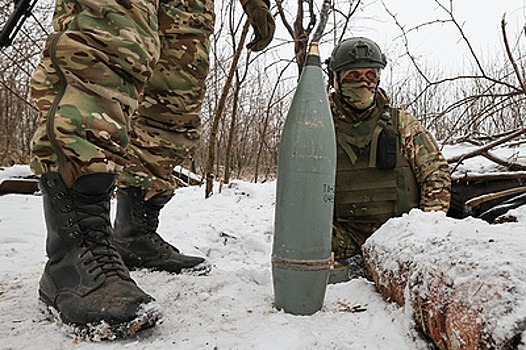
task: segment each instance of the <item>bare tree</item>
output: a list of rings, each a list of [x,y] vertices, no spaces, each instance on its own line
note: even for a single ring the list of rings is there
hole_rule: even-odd
[[[37,63],[49,26],[51,11],[49,2],[44,1],[35,8],[33,17],[29,19],[21,29],[12,46],[0,50],[0,161],[0,165],[10,165],[18,163],[27,163],[30,145],[29,141],[36,127],[36,109],[29,97],[29,78]],[[0,4],[0,18],[7,19],[13,9],[13,2],[4,0]]]
[[[287,10],[284,6],[284,0],[276,0],[279,15],[284,25],[291,37],[294,43],[294,54],[299,73],[301,71],[306,58],[308,41],[311,34],[314,29],[317,20],[316,13],[315,4],[313,0],[297,0],[295,13],[292,19],[287,18]],[[307,21],[307,26],[305,26],[305,21]],[[305,3],[307,6],[305,9]]]
[[[505,17],[500,24],[506,49],[505,58],[497,59],[487,62],[477,54],[454,10],[454,1],[450,0],[446,6],[443,1],[433,0],[444,16],[433,21],[422,23],[410,28],[399,22],[397,16],[390,11],[384,3],[385,8],[400,29],[406,53],[416,74],[407,74],[412,77],[411,81],[405,81],[398,85],[404,89],[397,92],[398,102],[410,109],[445,142],[452,142],[458,137],[463,137],[467,134],[474,135],[497,133],[514,128],[521,128],[524,123],[524,118],[517,110],[517,106],[525,106],[525,85],[523,75],[524,67],[515,59],[507,38]],[[462,71],[447,75],[434,68],[429,70],[409,48],[410,33],[439,25],[449,25],[456,30],[473,64],[465,66]]]
[[[236,45],[234,35],[232,35],[234,52],[229,70],[217,108],[213,120],[209,138],[208,153],[208,158],[205,169],[206,179],[206,184],[205,197],[207,198],[212,195],[213,191],[214,169],[215,154],[216,150],[217,134],[219,124],[222,119],[223,113],[225,109],[226,101],[231,88],[231,84],[235,74],[238,62],[240,58],[250,25],[249,20],[246,20],[242,28],[241,36],[239,40],[239,44]],[[229,13],[233,14],[234,10]]]

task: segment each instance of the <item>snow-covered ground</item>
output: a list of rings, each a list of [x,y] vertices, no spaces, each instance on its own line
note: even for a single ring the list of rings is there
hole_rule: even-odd
[[[255,184],[237,182],[205,201],[203,188],[195,187],[181,189],[163,211],[159,232],[185,252],[207,256],[215,268],[208,277],[177,276],[166,273],[139,271],[132,274],[140,286],[155,297],[163,309],[164,322],[152,331],[133,339],[111,343],[111,349],[273,349],[428,349],[427,343],[419,338],[410,318],[399,307],[383,301],[370,282],[360,279],[328,287],[324,308],[313,316],[306,317],[289,315],[274,308],[270,264],[275,188],[275,183]],[[46,320],[38,310],[37,297],[37,285],[45,260],[45,230],[43,222],[40,196],[6,195],[0,198],[0,349],[66,349],[70,348],[89,349],[108,348],[108,343],[79,342],[66,336],[57,325]],[[354,308],[363,311],[349,312]]]
[[[238,181],[208,199],[204,200],[204,188],[194,187],[180,189],[162,212],[160,234],[187,253],[206,256],[215,268],[208,277],[181,276],[157,272],[138,271],[131,273],[140,286],[156,298],[164,313],[164,322],[151,331],[146,332],[133,339],[108,343],[96,343],[76,340],[66,336],[57,324],[49,322],[38,310],[37,286],[45,261],[45,230],[43,222],[40,196],[24,195],[0,195],[0,349],[168,349],[267,349],[272,350],[289,349],[362,349],[423,350],[432,348],[415,330],[410,311],[384,301],[371,282],[361,278],[335,285],[329,285],[322,310],[311,316],[294,316],[274,309],[270,259],[272,242],[275,193],[275,183],[255,184]],[[490,231],[496,235],[526,223],[526,206],[514,211],[520,222],[491,226],[480,220],[472,219],[460,220],[454,225],[448,224],[448,230]],[[420,213],[395,220],[408,220],[412,227],[421,225],[422,230],[440,218],[433,214]],[[24,167],[9,168],[18,177],[30,172]],[[476,253],[484,259],[492,259],[492,251]],[[0,171],[0,179],[14,176],[4,171]],[[523,240],[517,240],[526,249],[526,234]],[[391,225],[403,230],[404,224]]]

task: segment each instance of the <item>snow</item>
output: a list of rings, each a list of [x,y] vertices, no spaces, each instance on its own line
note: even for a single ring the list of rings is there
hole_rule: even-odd
[[[453,177],[460,178],[464,176],[482,175],[502,173],[510,173],[503,167],[495,163],[484,157],[479,155],[474,157],[463,160],[458,164],[453,164],[454,168]],[[506,161],[526,166],[526,143],[514,144],[508,143],[497,146],[488,151],[491,155]],[[460,143],[452,145],[445,145],[441,151],[447,159],[463,155],[481,147],[466,143]],[[514,174],[519,173],[515,170]]]
[[[11,179],[22,179],[34,177],[34,175],[31,171],[27,165],[13,165],[15,166],[7,167],[0,167],[0,185],[4,180]]]
[[[270,265],[275,195],[275,182],[256,184],[237,181],[205,200],[203,187],[191,187],[179,189],[163,211],[159,231],[163,237],[177,246],[185,253],[206,256],[213,265],[211,275],[204,277],[174,275],[162,272],[134,271],[132,275],[141,287],[156,298],[164,313],[164,322],[150,331],[146,331],[134,338],[111,343],[111,349],[270,349],[352,349],[385,349],[424,350],[433,348],[417,333],[409,310],[387,302],[375,290],[373,283],[363,279],[328,286],[324,306],[320,311],[311,316],[293,316],[273,308],[272,279]],[[38,309],[37,286],[45,261],[45,233],[40,196],[6,195],[0,198],[0,349],[97,349],[108,348],[108,344],[89,342],[68,337],[58,325],[48,321]],[[526,219],[526,209],[519,208],[514,211],[521,222],[490,226],[479,220],[456,221],[437,214],[414,213],[392,222],[393,234],[406,235],[405,225],[412,225],[413,231],[423,230],[432,235],[441,230],[441,222],[445,224],[449,233],[461,237],[469,225],[469,232],[486,232],[494,237],[514,237],[514,243],[525,247],[526,234],[515,238]],[[493,258],[492,251],[477,250],[472,258],[488,264]],[[511,261],[522,266],[523,262]]]
[[[164,314],[164,323],[136,338],[111,343],[113,349],[252,349],[428,349],[428,344],[417,335],[411,319],[399,307],[384,301],[374,288],[372,283],[362,279],[328,287],[324,308],[313,316],[294,316],[274,309],[270,265],[275,189],[275,183],[257,184],[237,182],[205,201],[203,187],[181,188],[163,211],[159,231],[163,236],[187,253],[207,256],[214,268],[208,277],[179,276],[161,272],[136,271],[131,274],[141,287],[156,298]],[[79,341],[66,336],[56,324],[48,321],[39,311],[37,301],[37,286],[45,261],[45,229],[43,221],[40,196],[6,195],[0,198],[0,348],[49,349],[75,348],[80,349],[104,349],[108,344]],[[360,306],[366,310],[359,312],[349,311]]]
[[[193,173],[189,170],[178,165],[179,166],[175,166],[174,171],[175,174],[180,174],[184,175],[193,180],[197,182],[202,182],[202,177],[194,173]]]
[[[446,217],[444,212],[425,213],[416,208],[399,218],[394,218],[385,224],[366,242],[364,246],[378,263],[377,267],[385,276],[389,275],[398,276],[402,265],[410,284],[410,297],[405,299],[405,304],[408,308],[414,302],[417,294],[419,298],[436,298],[436,283],[440,280],[444,287],[448,285],[448,292],[455,291],[448,297],[451,307],[462,305],[476,310],[478,323],[482,324],[483,330],[486,334],[491,334],[493,340],[500,344],[516,335],[518,329],[525,330],[526,318],[526,271],[523,266],[526,261],[526,235],[524,229],[524,222],[493,225],[479,219],[469,218],[458,220]],[[518,216],[523,218],[526,213],[526,206],[515,210]]]

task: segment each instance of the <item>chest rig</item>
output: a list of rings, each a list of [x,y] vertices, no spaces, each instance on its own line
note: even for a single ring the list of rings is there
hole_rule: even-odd
[[[400,136],[398,131],[399,113],[398,109],[386,106],[377,110],[371,117],[366,120],[354,123],[341,118],[335,118],[335,123],[337,139],[337,160],[335,206],[335,219],[366,228],[376,229],[392,217],[400,215],[418,206],[419,192],[415,178],[409,163],[401,153],[399,141]]]

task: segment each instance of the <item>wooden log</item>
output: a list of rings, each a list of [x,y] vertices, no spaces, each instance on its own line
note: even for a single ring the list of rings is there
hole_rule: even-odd
[[[0,195],[9,194],[32,194],[38,191],[38,179],[8,179],[0,182]]]
[[[526,172],[508,172],[502,173],[490,174],[492,173],[464,176],[460,176],[452,178],[451,205],[448,215],[455,218],[463,218],[469,215],[477,216],[496,205],[502,200],[485,202],[475,207],[468,208],[465,203],[472,198],[495,192],[506,190],[519,187],[526,185]]]
[[[517,188],[513,188],[497,192],[487,194],[473,198],[469,200],[465,203],[467,207],[471,209],[485,202],[510,196],[515,195],[521,194],[526,192],[526,186]]]
[[[473,350],[492,349],[507,350],[518,349],[526,344],[526,273],[524,267],[526,260],[526,235],[523,224],[490,225],[480,220],[472,219],[457,220],[445,217],[443,213],[424,213],[418,210],[414,210],[403,217],[390,220],[368,239],[363,247],[364,259],[378,289],[387,300],[396,302],[411,314],[417,327],[427,335],[441,350]]]

